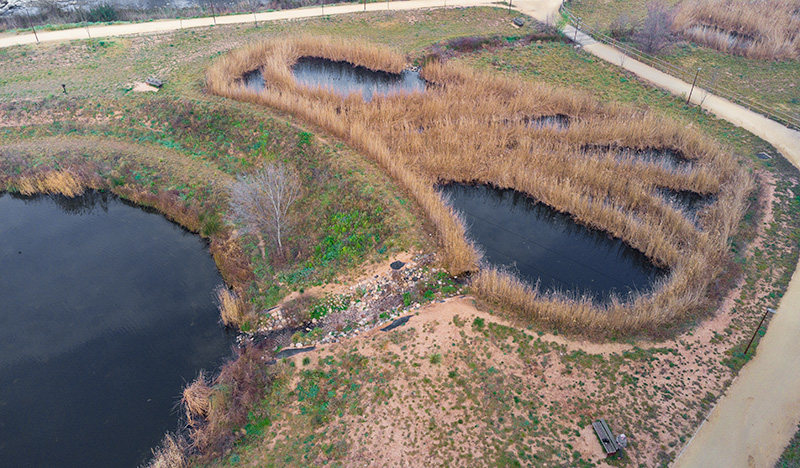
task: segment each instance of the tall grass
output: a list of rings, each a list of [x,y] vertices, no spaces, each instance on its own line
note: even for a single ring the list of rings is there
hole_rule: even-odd
[[[788,60],[800,58],[800,0],[686,0],[678,6],[672,25],[673,29],[694,41],[724,52],[732,53],[755,59]]]
[[[229,289],[225,284],[220,284],[214,292],[223,325],[239,327],[247,320],[247,316],[246,305],[237,294]]]
[[[207,381],[205,374],[201,371],[198,377],[189,385],[184,389],[181,402],[186,411],[187,420],[190,425],[196,425],[198,420],[202,419],[208,416],[211,408],[211,398],[212,390]]]
[[[219,374],[213,381],[213,386],[208,388],[204,378],[200,385],[202,406],[193,411],[205,411],[202,415],[198,414],[189,421],[188,436],[191,441],[191,447],[200,453],[201,461],[205,459],[209,460],[222,455],[230,446],[235,437],[234,428],[241,428],[246,424],[248,414],[255,404],[262,399],[272,383],[273,375],[266,364],[273,358],[270,352],[261,350],[253,345],[237,349],[239,356],[223,366]],[[193,393],[196,381],[186,388]],[[185,406],[187,413],[191,411],[186,401]]]
[[[179,435],[166,434],[159,447],[152,451],[153,457],[150,462],[145,465],[145,468],[184,468],[188,465],[187,458],[188,445],[185,439]]]
[[[639,110],[612,104],[605,106],[586,94],[538,84],[526,84],[437,61],[428,62],[420,72],[430,84],[426,93],[377,97],[367,103],[358,94],[343,98],[327,90],[306,88],[295,84],[290,67],[301,56],[344,60],[376,70],[399,71],[404,65],[400,54],[368,44],[318,38],[286,38],[255,44],[233,51],[215,62],[207,71],[206,84],[210,92],[239,100],[263,104],[293,113],[337,136],[378,162],[416,201],[436,227],[445,265],[453,275],[479,269],[481,255],[467,238],[463,221],[434,189],[436,183],[450,181],[487,184],[519,190],[593,228],[601,229],[626,242],[672,273],[653,293],[600,306],[587,299],[542,294],[501,272],[484,268],[472,283],[478,292],[521,312],[520,317],[547,321],[563,326],[611,330],[633,330],[661,324],[708,306],[704,294],[711,281],[725,267],[728,238],[741,218],[753,181],[724,150],[688,126]],[[700,220],[700,228],[654,193],[660,187],[718,195],[720,203]],[[690,161],[682,167],[640,160],[612,149],[671,149]],[[570,125],[565,129],[529,126],[530,119],[560,114],[569,117]],[[240,76],[260,68],[267,86],[260,93],[243,87]],[[587,147],[610,149],[588,152]]]

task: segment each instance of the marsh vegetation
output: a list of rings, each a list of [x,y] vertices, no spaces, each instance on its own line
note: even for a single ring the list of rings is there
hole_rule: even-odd
[[[720,51],[744,56],[752,59],[769,60],[800,60],[800,3],[796,0],[763,0],[752,2],[740,0],[686,0],[677,6],[672,25],[673,29],[692,41],[705,45]]]
[[[645,254],[655,264],[671,272],[652,292],[627,300],[613,299],[604,305],[595,305],[589,296],[576,300],[550,295],[517,281],[505,273],[485,268],[473,279],[473,287],[484,296],[500,302],[526,320],[541,320],[557,326],[596,330],[644,330],[696,313],[711,305],[706,298],[706,287],[729,265],[728,242],[746,208],[754,181],[728,153],[693,130],[646,112],[612,104],[602,105],[589,96],[540,84],[522,84],[433,59],[422,62],[421,77],[431,84],[425,94],[378,96],[368,103],[360,96],[343,97],[328,90],[303,87],[293,77],[291,68],[301,57],[317,57],[396,74],[407,67],[406,59],[397,53],[367,44],[320,37],[298,37],[257,43],[234,51],[216,61],[208,70],[206,80],[209,90],[222,96],[268,105],[297,115],[342,138],[374,159],[411,194],[437,229],[444,263],[453,275],[480,270],[481,254],[467,238],[465,226],[456,211],[442,200],[433,186],[441,182],[476,182],[518,190],[592,228],[603,230]],[[717,196],[718,202],[708,207],[697,224],[654,193],[657,187]],[[688,170],[633,157],[621,159],[613,147],[673,152],[691,163]],[[568,116],[570,124],[566,130],[526,124],[525,119],[553,115]],[[266,87],[258,92],[241,85],[241,77],[252,69],[261,69]],[[588,152],[581,150],[588,145],[609,150]]]

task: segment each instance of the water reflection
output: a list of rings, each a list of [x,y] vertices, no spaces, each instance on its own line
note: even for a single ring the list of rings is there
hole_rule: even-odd
[[[298,83],[305,86],[315,88],[326,88],[344,97],[353,93],[361,92],[365,100],[369,102],[375,94],[386,95],[425,91],[425,81],[421,79],[417,71],[405,70],[399,74],[374,71],[361,66],[355,66],[347,62],[308,57],[304,57],[298,60],[291,69]]]
[[[568,216],[533,200],[520,192],[497,189],[482,185],[446,184],[440,189],[452,199],[453,206],[465,215],[471,237],[485,250],[486,258],[490,263],[511,268],[522,278],[531,283],[539,282],[542,290],[570,291],[589,294],[597,300],[607,299],[611,293],[625,295],[632,291],[649,289],[655,280],[666,272],[655,266],[641,253],[618,239],[611,238],[604,232],[589,229],[576,223]]]
[[[173,409],[184,383],[192,379],[200,368],[214,369],[229,355],[232,338],[219,324],[211,290],[222,281],[202,239],[159,216],[129,205],[106,193],[91,192],[74,199],[56,196],[23,197],[0,193],[0,333],[0,465],[18,468],[46,466],[71,467],[99,466],[132,468],[145,461],[165,431],[178,428]]]

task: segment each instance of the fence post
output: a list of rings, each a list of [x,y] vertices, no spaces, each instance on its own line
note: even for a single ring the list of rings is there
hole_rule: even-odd
[[[692,96],[693,90],[695,86],[701,67],[698,67],[696,74],[694,78],[690,92],[687,98],[686,104],[689,105],[691,96]]]

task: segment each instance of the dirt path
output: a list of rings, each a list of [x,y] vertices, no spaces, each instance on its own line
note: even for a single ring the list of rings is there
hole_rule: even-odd
[[[682,468],[699,467],[770,467],[774,465],[796,430],[800,414],[800,339],[800,265],[794,275],[766,334],[762,339],[754,359],[743,368],[738,377],[678,457],[673,466]],[[695,87],[691,100],[717,116],[747,130],[772,144],[796,167],[800,167],[800,133],[785,127],[761,115],[721,98],[706,94],[704,90]],[[690,93],[691,85],[622,54],[615,48],[596,42],[589,37],[578,32],[577,39],[585,51],[634,73],[641,78],[678,96],[686,97]],[[575,37],[575,28],[567,27],[564,32],[570,37]]]
[[[57,31],[38,31],[38,39],[42,42],[61,42],[78,39],[96,38],[165,32],[193,28],[206,27],[214,25],[237,24],[306,18],[321,16],[323,11],[319,6],[280,11],[218,16],[215,20],[211,17],[173,20],[161,20],[138,23],[91,26],[87,28],[76,28]],[[489,0],[412,0],[404,1],[370,3],[366,5],[366,11],[382,11],[391,10],[395,11],[450,6],[489,6],[493,3]],[[364,4],[341,4],[324,6],[324,15],[330,15],[363,12],[365,8]],[[0,37],[0,48],[17,45],[37,43],[33,34],[20,35]],[[551,3],[558,0],[543,0],[534,3]]]
[[[268,12],[241,14],[224,16],[186,19],[162,20],[138,23],[91,26],[87,28],[77,28],[54,31],[38,31],[38,40],[42,42],[62,42],[79,39],[98,38],[165,32],[191,28],[208,27],[213,25],[236,24],[306,18],[321,16],[323,9],[318,6],[297,9]],[[350,4],[328,5],[323,8],[325,16],[370,11],[399,11],[426,8],[486,6],[498,6],[496,2],[489,0],[411,0],[409,1],[391,1],[363,4]],[[514,2],[515,8],[541,21],[545,21],[557,14],[562,0],[518,0]],[[37,43],[36,37],[32,34],[0,36],[0,48]]]

